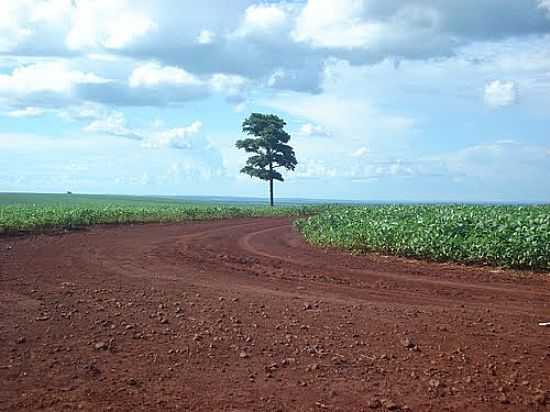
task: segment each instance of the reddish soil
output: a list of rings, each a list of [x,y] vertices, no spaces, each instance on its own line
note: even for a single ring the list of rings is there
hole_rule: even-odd
[[[550,275],[429,263],[379,256],[352,256],[340,251],[317,249],[305,244],[288,219],[250,219],[203,223],[101,227],[59,235],[39,235],[0,239],[0,410],[105,410],[278,411],[487,410],[529,411],[550,410],[550,328],[540,327],[537,322],[550,321]]]

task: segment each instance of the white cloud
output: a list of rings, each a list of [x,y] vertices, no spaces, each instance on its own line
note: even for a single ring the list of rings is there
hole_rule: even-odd
[[[30,21],[35,24],[37,23],[44,22],[48,24],[63,24],[68,15],[72,12],[73,4],[73,0],[51,0],[43,1],[21,0],[14,0],[20,3],[26,3],[28,8],[30,9]]]
[[[363,98],[350,97],[345,99],[338,95],[326,93],[318,95],[312,95],[297,93],[281,93],[276,97],[262,103],[268,106],[307,120],[328,130],[340,139],[362,140],[366,141],[374,137],[400,135],[411,131],[415,126],[415,120],[403,115],[383,113],[370,102]]]
[[[329,137],[332,135],[324,128],[322,126],[310,123],[304,123],[297,132],[298,135],[308,137],[314,136],[319,137]]]
[[[243,20],[236,34],[240,36],[244,36],[256,33],[269,33],[278,30],[288,22],[288,18],[287,11],[284,6],[273,4],[256,4],[248,7],[245,11]]]
[[[144,13],[136,10],[135,6],[126,0],[98,0],[94,1],[77,1],[71,17],[71,28],[67,34],[66,43],[68,48],[75,50],[99,48],[103,47],[109,49],[122,49],[132,45],[136,41],[157,28],[156,24]]]
[[[221,73],[217,73],[210,77],[209,84],[212,91],[227,96],[233,103],[241,103],[245,99],[244,95],[249,84],[249,81],[244,77],[237,75],[230,75]]]
[[[84,102],[83,104],[74,106],[70,106],[63,110],[59,112],[60,117],[71,120],[93,120],[105,117],[108,111],[105,107],[99,104],[90,102]]]
[[[321,178],[334,177],[338,176],[339,172],[336,168],[328,165],[325,161],[317,159],[306,159],[299,162],[294,173],[288,177],[291,179],[298,178]]]
[[[488,181],[495,180],[508,182],[523,181],[528,182],[531,178],[532,182],[547,179],[548,158],[547,154],[550,148],[544,146],[527,144],[511,141],[499,141],[494,143],[469,146],[456,152],[437,157],[443,163],[450,174],[456,176],[474,178]],[[541,195],[543,189],[541,186]]]
[[[494,80],[486,84],[484,91],[484,102],[490,107],[496,108],[509,106],[517,102],[518,96],[517,87],[515,83],[511,81]]]
[[[362,158],[367,156],[370,152],[368,148],[364,146],[359,148],[352,153],[352,156],[355,157]]]
[[[131,74],[129,80],[129,85],[132,87],[154,87],[162,85],[174,85],[183,86],[187,85],[194,86],[201,85],[202,81],[191,74],[180,68],[171,66],[162,66],[156,62],[150,62],[137,66]]]
[[[111,112],[104,117],[94,120],[83,129],[86,132],[103,134],[139,140],[143,140],[143,136],[138,132],[129,128],[125,116],[119,112]]]
[[[7,52],[11,50],[32,34],[32,31],[27,27],[20,24],[26,11],[25,3],[17,0],[13,1],[9,0],[4,0],[2,7],[2,11],[0,14],[0,52]]]
[[[344,51],[361,53],[365,61],[374,61],[389,57],[415,57],[448,53],[448,50],[456,46],[456,36],[445,32],[441,26],[443,20],[442,11],[426,2],[409,2],[403,3],[393,2],[383,5],[378,1],[352,0],[343,0],[336,2],[329,0],[309,0],[297,20],[296,26],[292,33],[294,40],[318,48],[340,49]]]
[[[8,116],[14,118],[19,118],[38,117],[46,113],[46,110],[42,108],[37,107],[33,107],[29,106],[31,107],[26,107],[23,109],[19,109],[10,111],[5,114]]]
[[[376,22],[366,22],[361,19],[365,9],[365,3],[360,0],[341,0],[337,2],[329,0],[309,0],[299,16],[293,36],[296,41],[309,43],[315,47],[341,47],[346,48],[365,47],[381,39],[385,31],[383,24]]]
[[[547,14],[547,15],[550,19],[550,0],[538,0],[539,3],[538,6],[541,10],[542,9],[546,10]]]
[[[164,130],[152,133],[152,137],[146,138],[143,142],[143,146],[149,148],[158,148],[169,147],[181,149],[195,149],[198,147],[193,147],[193,137],[199,133],[203,125],[201,121],[194,121],[190,126]]]
[[[246,91],[249,86],[249,81],[245,78],[241,76],[222,73],[216,73],[208,77],[204,76],[200,78],[192,74],[181,68],[173,66],[162,66],[156,62],[150,62],[138,66],[131,73],[128,83],[131,88],[146,88],[157,91],[163,95],[169,101],[177,101],[181,99],[204,97],[210,93],[219,94],[226,97],[231,103],[240,104],[245,100]]]
[[[216,35],[217,34],[213,32],[208,30],[202,30],[197,37],[196,40],[198,44],[205,45],[213,43],[215,39]]]
[[[47,92],[51,92],[65,94],[69,93],[74,86],[80,84],[102,84],[110,81],[100,77],[92,73],[87,73],[72,69],[64,62],[55,62],[49,62],[39,63],[18,67],[13,70],[11,74],[0,74],[0,96],[5,95],[19,95],[24,96],[32,93]]]
[[[158,123],[153,124],[152,128],[142,130],[130,127],[123,113],[115,111],[100,111],[92,109],[89,113],[85,110],[83,113],[93,119],[83,130],[88,133],[121,137],[141,141],[142,147],[158,149],[162,148],[191,149],[195,150],[207,145],[204,140],[196,138],[203,126],[202,122],[198,121],[194,121],[188,126],[169,129],[162,129]]]
[[[24,44],[28,41],[32,41],[39,30],[44,32],[40,34],[58,34],[67,28],[68,20],[72,7],[71,0],[49,0],[45,1],[25,0],[2,0],[2,11],[0,14],[0,52],[9,52]],[[46,39],[44,35],[40,39],[42,45],[49,45],[50,39]]]

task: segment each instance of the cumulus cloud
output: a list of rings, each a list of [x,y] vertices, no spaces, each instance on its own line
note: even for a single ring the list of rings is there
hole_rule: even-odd
[[[472,145],[455,152],[437,157],[450,175],[459,177],[475,179],[484,181],[507,182],[508,186],[513,182],[523,182],[530,185],[538,185],[547,179],[548,167],[548,146],[528,144],[519,142],[506,140],[487,144]],[[539,193],[543,196],[543,188],[538,186]]]
[[[397,136],[410,131],[415,127],[415,120],[405,115],[383,113],[368,100],[351,96],[343,100],[341,96],[329,93],[317,95],[312,95],[301,93],[292,93],[290,94],[281,94],[274,98],[262,103],[268,106],[307,120],[310,122],[334,133],[339,139],[358,140],[367,140],[379,135],[390,136]]]
[[[199,34],[196,39],[197,44],[206,45],[213,43],[215,39],[216,35],[217,34],[213,32],[208,30],[201,30]]]
[[[138,140],[143,140],[144,136],[138,131],[130,129],[127,125],[126,117],[120,112],[111,112],[107,116],[100,118],[94,120],[83,129],[86,132],[104,134]]]
[[[496,40],[521,35],[550,33],[550,20],[545,17],[549,0],[466,0],[459,2],[445,2],[433,0],[413,0],[405,2],[396,0],[309,0],[305,2],[260,2],[249,0],[219,1],[215,6],[217,13],[212,13],[212,3],[182,0],[175,9],[171,0],[149,2],[122,0],[75,1],[67,0],[4,0],[0,24],[0,50],[17,54],[34,55],[68,55],[113,53],[145,61],[154,60],[165,66],[183,67],[189,72],[199,76],[221,73],[249,78],[275,88],[299,91],[319,92],[323,62],[332,57],[347,60],[353,64],[368,64],[388,58],[420,59],[452,55],[458,47],[473,41]],[[471,18],[474,14],[488,17],[484,19]]]
[[[539,5],[537,6],[541,9],[543,9],[547,12],[547,16],[550,17],[550,0],[539,0]]]
[[[71,10],[71,27],[66,36],[66,43],[68,48],[78,50],[94,48],[121,49],[130,46],[141,37],[156,29],[157,25],[143,12],[138,11],[126,0],[97,0],[95,1],[84,1],[74,2],[74,6]]]
[[[12,69],[11,73],[0,74],[0,105],[6,112],[15,112],[16,115],[31,114],[31,112],[19,112],[28,107],[34,107],[34,113],[39,109],[56,109],[64,107],[78,100],[78,90],[82,87],[104,87],[112,81],[99,76],[92,72],[82,71],[72,67],[64,61],[47,61],[37,63],[18,66]]]
[[[378,180],[386,178],[401,178],[427,176],[434,176],[433,172],[426,167],[427,165],[422,162],[403,161],[398,159],[381,162],[367,163],[358,163],[353,165],[346,174],[346,177],[350,178],[353,182],[361,182],[376,179]]]
[[[352,154],[353,157],[356,157],[361,158],[366,157],[369,153],[370,152],[367,147],[363,146],[355,150]]]
[[[232,102],[238,104],[245,100],[246,91],[249,86],[249,81],[244,77],[237,75],[229,75],[221,73],[213,74],[208,81],[209,87],[214,93],[218,93],[227,97]]]
[[[100,84],[109,83],[108,79],[101,78],[93,73],[87,73],[72,69],[63,62],[47,62],[28,65],[15,68],[11,74],[0,74],[0,95],[12,95],[19,96],[42,92],[67,93],[71,91],[74,86],[80,84]]]
[[[518,96],[517,86],[513,81],[507,81],[495,80],[486,84],[484,91],[484,101],[489,107],[496,108],[509,106],[517,102]]]
[[[205,97],[209,94],[218,94],[227,98],[231,103],[238,104],[244,102],[249,81],[242,76],[219,73],[208,76],[198,77],[179,67],[173,66],[162,66],[157,62],[150,62],[138,66],[131,73],[128,83],[132,89],[141,89],[140,94],[145,88],[152,99],[163,100],[167,103],[187,100],[195,98]]]
[[[13,110],[6,113],[7,117],[18,118],[22,118],[37,117],[41,116],[46,113],[46,110],[42,108],[36,107],[24,107],[26,108],[15,110]]]
[[[198,141],[192,138],[198,134],[202,127],[202,122],[198,121],[194,121],[190,126],[152,132],[150,137],[144,138],[143,147],[154,148],[170,147],[180,149],[196,149],[201,147],[199,146],[204,146],[204,141],[201,141],[198,148],[197,145]]]
[[[76,89],[76,94],[80,99],[104,104],[126,106],[164,106],[207,97],[211,91],[207,82],[180,67],[174,66],[166,66],[154,61],[137,63],[131,70],[127,79],[120,79],[104,84],[89,84],[81,85]]]
[[[14,1],[6,1],[3,5],[3,11],[0,15],[0,52],[7,52],[18,46],[21,42],[32,34],[31,30],[27,27],[21,25],[20,22],[22,15],[25,11],[20,2]]]
[[[327,164],[325,161],[317,159],[305,159],[304,161],[300,161],[297,166],[295,172],[291,175],[290,179],[301,178],[332,178],[338,176],[339,172],[337,168]]]
[[[110,113],[110,112],[107,108],[100,104],[92,102],[85,102],[80,104],[69,106],[63,109],[57,111],[57,115],[62,119],[72,121],[90,121],[99,119],[107,117]]]
[[[152,175],[148,177],[147,181],[152,180],[158,183],[168,181],[178,182],[188,179],[208,180],[213,177],[223,176],[225,172],[222,155],[216,147],[201,133],[203,126],[202,122],[196,120],[187,126],[172,128],[164,128],[159,122],[155,122],[152,126],[144,129],[135,128],[130,126],[124,114],[116,111],[112,112],[103,112],[100,117],[94,120],[84,128],[85,132],[99,136],[114,136],[139,141],[139,148],[152,154],[146,158],[141,160],[152,171]],[[166,164],[149,165],[150,159],[159,158],[158,152],[163,153],[163,156],[173,159],[169,164],[166,171]],[[178,155],[173,155],[176,150]]]
[[[296,41],[310,42],[314,47],[327,47],[344,48],[367,47],[369,43],[379,40],[384,30],[383,25],[378,22],[364,22],[361,17],[365,11],[366,2],[354,0],[344,0],[337,2],[326,0],[309,0],[298,18],[296,28],[292,34]]]
[[[246,36],[252,34],[265,33],[269,33],[282,27],[286,24],[289,18],[287,11],[283,5],[271,4],[254,4],[245,9],[243,20],[236,34],[240,36]]]
[[[301,11],[292,34],[295,41],[307,44],[316,49],[330,49],[332,54],[356,64],[373,62],[390,57],[401,57],[413,59],[452,55],[458,47],[474,41],[501,39],[510,36],[550,32],[550,24],[541,11],[537,9],[537,1],[531,0],[519,3],[513,0],[506,0],[499,2],[492,0],[466,0],[458,3],[423,0],[414,0],[405,2],[394,0],[344,0],[337,2],[326,0],[309,0]],[[472,19],[472,9],[476,15],[488,16],[488,19]]]
[[[329,137],[332,135],[324,128],[322,126],[310,123],[305,123],[298,129],[297,133],[299,136],[312,137],[310,136],[319,137]]]
[[[210,145],[199,133],[204,125],[199,121],[194,121],[188,126],[168,129],[162,128],[162,124],[155,123],[152,128],[140,129],[130,127],[124,114],[116,111],[109,111],[104,108],[96,108],[84,107],[82,108],[75,108],[75,113],[82,119],[88,118],[92,121],[84,127],[83,131],[94,134],[107,135],[142,141],[141,142],[142,147],[152,149],[168,148],[190,150],[200,150]]]
[[[174,85],[193,86],[200,85],[201,81],[193,75],[178,67],[168,66],[162,66],[156,62],[150,62],[137,66],[131,74],[129,80],[129,85],[132,87],[155,87],[165,85]]]

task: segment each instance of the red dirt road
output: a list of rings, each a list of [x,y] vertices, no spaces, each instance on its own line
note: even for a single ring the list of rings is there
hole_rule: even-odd
[[[377,256],[352,256],[340,251],[316,249],[305,244],[288,219],[252,219],[202,223],[101,227],[60,235],[42,235],[0,239],[0,411],[35,410],[108,410],[275,411],[492,410],[527,411],[550,410],[550,328],[539,327],[537,322],[550,321],[550,276],[546,275],[429,263]]]

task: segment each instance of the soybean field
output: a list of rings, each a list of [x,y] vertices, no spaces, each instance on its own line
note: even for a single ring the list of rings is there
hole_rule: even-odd
[[[192,202],[168,197],[148,197],[62,194],[7,194],[0,194],[0,234],[4,234],[72,229],[97,224],[115,224],[173,222],[249,217],[301,216],[319,212],[323,206],[291,204],[273,208],[263,204],[229,202],[225,203],[204,202],[196,201]]]
[[[296,222],[296,226],[311,244],[348,249],[360,253],[371,252],[441,261],[452,261],[470,264],[488,264],[508,267],[541,270],[550,270],[550,206],[513,206],[431,205],[413,206],[401,205],[399,206],[355,207],[329,209],[319,214]]]

